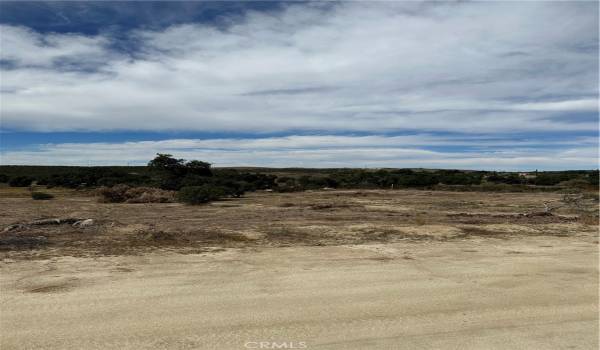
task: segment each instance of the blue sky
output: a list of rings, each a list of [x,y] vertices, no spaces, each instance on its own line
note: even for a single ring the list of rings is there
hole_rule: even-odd
[[[353,2],[0,2],[0,139],[2,164],[53,164],[96,165],[143,164],[157,152],[172,153],[178,157],[207,160],[217,166],[416,167],[509,170],[597,169],[598,165],[598,2],[441,2]]]

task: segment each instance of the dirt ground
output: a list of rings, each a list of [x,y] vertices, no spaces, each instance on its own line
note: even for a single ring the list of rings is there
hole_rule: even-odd
[[[321,191],[287,194],[259,193],[197,207],[173,203],[155,204],[104,204],[85,193],[57,191],[55,201],[34,201],[20,193],[4,193],[0,199],[0,231],[0,271],[0,349],[241,349],[264,348],[357,349],[598,349],[598,251],[597,200],[588,198],[575,205],[565,205],[557,193],[474,193],[414,191]],[[72,222],[40,225],[31,224],[41,218],[92,219],[90,226],[73,227]],[[545,215],[544,204],[558,209]]]

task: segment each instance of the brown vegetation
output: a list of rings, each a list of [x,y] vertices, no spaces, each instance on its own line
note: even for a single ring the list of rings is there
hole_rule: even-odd
[[[441,241],[461,239],[514,237],[537,235],[593,235],[597,227],[597,201],[591,196],[575,205],[565,204],[549,212],[544,210],[544,203],[561,203],[565,196],[555,193],[471,193],[465,192],[365,190],[357,191],[322,191],[295,193],[254,193],[245,198],[223,200],[199,207],[189,206],[178,203],[155,203],[172,200],[172,192],[153,189],[116,186],[100,190],[108,199],[109,203],[97,203],[93,197],[75,197],[69,192],[56,192],[56,200],[39,202],[18,195],[0,200],[7,210],[0,215],[0,228],[6,229],[0,236],[0,250],[4,256],[27,256],[117,254],[128,254],[160,248],[175,249],[181,252],[192,252],[212,247],[229,247],[363,244],[373,242],[422,241]],[[146,204],[133,206],[114,202],[142,202]],[[85,225],[77,225],[83,219],[89,219]]]
[[[109,203],[164,203],[173,202],[175,198],[175,192],[149,187],[129,187],[131,186],[120,184],[122,185],[116,185],[112,187],[102,187],[97,190],[97,193],[100,197],[100,202]]]

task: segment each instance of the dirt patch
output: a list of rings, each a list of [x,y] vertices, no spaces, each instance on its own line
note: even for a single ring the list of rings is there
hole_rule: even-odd
[[[13,250],[15,251],[36,249],[40,249],[46,246],[49,242],[47,237],[43,236],[22,236],[3,234],[5,235],[0,236],[0,251],[9,251]]]
[[[342,203],[336,202],[338,203],[322,203],[311,205],[309,207],[310,209],[315,210],[323,210],[332,209],[347,208],[356,207],[356,205],[354,205],[347,203]]]
[[[294,203],[286,202],[284,203],[279,204],[279,207],[285,208],[294,207],[295,205]]]
[[[507,235],[505,232],[501,232],[488,229],[480,227],[461,227],[462,233],[454,238],[466,238],[475,236],[482,237],[498,237],[496,238],[504,237]]]
[[[79,278],[73,277],[68,277],[57,275],[58,276],[50,275],[43,275],[36,278],[26,278],[18,282],[24,282],[25,285],[20,287],[20,290],[26,293],[61,293],[71,291],[81,284]]]
[[[317,247],[296,246],[283,248],[232,249],[216,254],[183,255],[165,251],[154,251],[142,256],[122,256],[94,258],[60,258],[47,262],[22,260],[1,265],[2,348],[13,349],[182,349],[243,349],[250,339],[259,341],[275,334],[285,339],[305,341],[309,348],[344,349],[399,349],[444,348],[463,349],[467,343],[474,349],[536,348],[543,349],[565,348],[598,349],[598,249],[577,237],[527,236],[523,239],[500,240],[409,242]],[[82,280],[66,284],[71,275]],[[554,245],[552,249],[538,247],[545,244]],[[466,253],[476,247],[477,253]],[[55,279],[52,275],[69,276]]]
[[[64,283],[60,284],[48,285],[44,286],[36,287],[28,289],[26,292],[31,293],[55,293],[68,291],[74,287],[72,284],[68,283]]]
[[[558,215],[545,212],[521,213],[468,213],[463,212],[459,213],[449,213],[445,215],[453,222],[468,224],[503,223],[507,222],[516,223],[542,224],[551,223],[558,223],[573,222],[578,220],[578,217]]]

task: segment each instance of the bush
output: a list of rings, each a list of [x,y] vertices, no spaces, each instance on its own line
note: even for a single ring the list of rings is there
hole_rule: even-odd
[[[49,200],[54,198],[55,197],[51,194],[43,192],[32,192],[31,195],[32,199],[37,200]]]
[[[584,179],[570,179],[572,180],[563,181],[559,183],[558,182],[558,186],[565,187],[569,189],[576,190],[582,190],[587,188],[590,187],[590,183]]]
[[[110,203],[119,203],[123,202],[127,199],[126,194],[127,190],[131,188],[126,185],[121,184],[110,187],[102,187],[97,190],[97,194],[101,196],[101,202]]]
[[[18,176],[9,180],[8,184],[12,187],[27,187],[31,185],[31,183],[35,180],[31,177],[27,176]]]
[[[9,180],[10,179],[8,175],[4,174],[0,174],[0,183],[7,183]]]
[[[202,176],[192,174],[188,174],[180,180],[180,187],[184,187],[201,186],[209,184],[213,184],[214,179],[212,177]]]
[[[175,192],[163,190],[155,188],[141,187],[135,187],[128,190],[125,195],[126,198],[125,203],[162,203],[173,202],[175,198]]]
[[[235,181],[218,179],[213,187],[219,187],[224,191],[224,195],[236,198],[242,197],[246,191],[251,189],[251,185],[246,182],[242,181]]]
[[[111,187],[100,187],[97,192],[101,197],[100,201],[107,203],[158,203],[173,202],[176,194],[172,191],[167,191],[155,188],[143,187],[132,187],[122,184]]]
[[[319,189],[327,187],[332,188],[338,187],[337,181],[329,177],[319,176],[310,176],[304,175],[306,176],[301,176],[298,180],[298,184],[305,189]]]
[[[200,186],[190,186],[181,188],[177,195],[177,199],[181,202],[188,204],[195,205],[209,202],[220,198],[224,196],[226,192],[223,188],[207,185]]]

